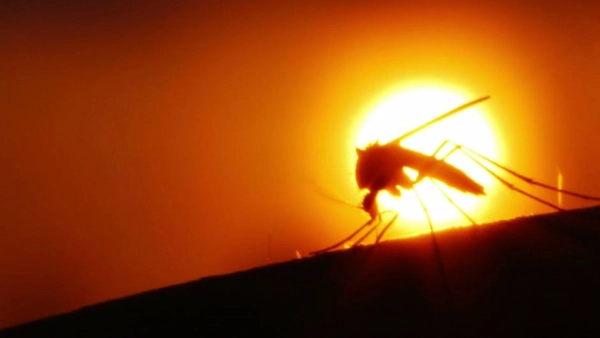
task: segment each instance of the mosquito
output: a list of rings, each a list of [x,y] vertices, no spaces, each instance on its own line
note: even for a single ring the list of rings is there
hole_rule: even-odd
[[[426,207],[416,190],[414,186],[425,178],[430,179],[435,186],[454,207],[473,224],[477,223],[463,210],[437,185],[436,181],[441,182],[454,189],[478,196],[485,195],[484,187],[470,177],[460,169],[446,162],[445,159],[456,151],[462,152],[475,163],[510,189],[559,211],[564,211],[561,207],[530,194],[516,187],[511,183],[502,178],[481,162],[486,163],[502,170],[525,182],[561,193],[589,200],[600,201],[600,197],[589,196],[537,182],[498,163],[471,149],[448,140],[444,141],[431,156],[399,145],[402,141],[430,126],[484,101],[488,100],[491,96],[484,96],[455,108],[396,138],[384,144],[377,142],[369,144],[365,149],[356,148],[357,158],[355,176],[358,188],[366,191],[360,208],[370,215],[370,219],[350,235],[339,242],[326,248],[309,253],[311,255],[323,253],[334,249],[346,243],[356,236],[368,226],[374,226],[357,240],[351,247],[357,246],[375,230],[382,221],[382,215],[390,212],[395,214],[376,237],[375,244],[379,243],[385,233],[397,218],[398,214],[390,210],[380,212],[377,202],[377,196],[382,190],[397,198],[401,196],[401,189],[409,189],[414,192],[427,218],[432,235],[433,231],[432,223]],[[404,171],[405,166],[419,173],[414,182]],[[444,149],[451,148],[445,155],[440,158],[435,157]]]

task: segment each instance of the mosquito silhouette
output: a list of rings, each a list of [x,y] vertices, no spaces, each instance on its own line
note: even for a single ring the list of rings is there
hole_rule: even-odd
[[[436,181],[442,182],[448,186],[462,192],[479,196],[485,195],[484,188],[460,169],[446,162],[446,158],[456,151],[462,152],[475,163],[510,189],[557,210],[562,211],[561,207],[530,194],[516,187],[511,183],[502,178],[481,162],[483,162],[503,170],[517,178],[530,184],[580,198],[590,200],[600,201],[600,197],[589,196],[537,182],[502,165],[467,147],[455,143],[449,140],[443,142],[431,156],[400,146],[401,141],[415,134],[432,125],[490,98],[490,96],[485,96],[460,106],[384,144],[374,143],[370,144],[364,149],[356,148],[357,157],[355,175],[357,186],[362,190],[368,191],[363,198],[360,208],[369,214],[370,219],[353,233],[336,244],[320,250],[308,253],[312,255],[323,253],[334,249],[346,243],[356,236],[368,226],[374,226],[354,243],[353,247],[358,245],[373,232],[382,221],[382,215],[389,212],[395,214],[376,237],[375,244],[379,242],[385,233],[398,217],[396,212],[389,210],[380,212],[376,198],[381,191],[386,191],[395,198],[401,196],[401,189],[409,189],[414,192],[427,218],[433,236],[433,226],[425,204],[413,186],[426,178],[430,179],[436,187],[455,208],[473,224],[477,223],[463,210],[437,185]],[[405,167],[415,170],[418,174],[414,181],[403,171]],[[443,150],[450,146],[450,150],[440,158],[435,157]]]

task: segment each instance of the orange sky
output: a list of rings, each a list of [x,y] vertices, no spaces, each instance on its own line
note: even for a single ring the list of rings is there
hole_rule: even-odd
[[[97,4],[66,0],[46,5],[44,1],[20,1],[18,5],[0,4],[0,233],[0,328],[113,298],[203,277],[268,264],[270,234],[272,262],[293,259],[296,249],[303,253],[330,245],[366,220],[361,211],[334,203],[317,195],[319,187],[351,202],[360,202],[348,156],[361,112],[390,87],[415,82],[448,83],[472,94],[473,98],[489,94],[486,110],[503,144],[505,165],[541,181],[555,183],[557,166],[563,170],[566,188],[600,196],[600,165],[596,155],[600,147],[597,132],[600,120],[600,6],[588,1],[499,1],[482,4],[478,1],[430,2],[428,6],[396,2],[306,2],[291,4],[244,2],[156,5],[152,2],[106,1]],[[500,188],[481,220],[490,220],[551,211]],[[566,208],[590,205],[566,198]],[[555,200],[555,194],[542,192],[541,196]]]

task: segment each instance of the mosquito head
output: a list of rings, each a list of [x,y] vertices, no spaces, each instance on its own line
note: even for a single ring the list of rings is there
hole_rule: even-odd
[[[371,217],[371,219],[375,219],[379,213],[378,208],[376,201],[376,196],[377,198],[378,191],[370,191],[364,196],[362,204],[363,210],[367,212]]]
[[[378,190],[383,188],[386,184],[388,175],[388,172],[393,170],[393,166],[389,163],[394,157],[389,155],[395,150],[386,145],[381,145],[378,143],[374,143],[363,149],[355,148],[358,156],[355,171],[355,176],[357,184],[360,189]]]

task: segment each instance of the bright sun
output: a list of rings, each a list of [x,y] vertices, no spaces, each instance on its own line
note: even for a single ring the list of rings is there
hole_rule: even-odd
[[[429,87],[416,89],[398,91],[384,98],[370,109],[365,120],[362,124],[354,144],[359,148],[363,149],[370,143],[377,141],[385,143],[455,108],[476,98],[464,96],[453,91]],[[430,156],[446,140],[466,146],[490,158],[500,160],[500,148],[495,141],[491,127],[487,122],[484,113],[485,103],[481,103],[428,127],[401,142],[401,146]],[[424,232],[429,230],[424,212],[414,192],[403,190],[401,198],[395,198],[385,192],[380,193],[378,199],[380,210],[396,210],[400,216],[393,231],[397,235],[403,235]],[[439,229],[444,227],[471,224],[460,213],[429,180],[425,179],[419,183],[415,187],[427,207],[435,228]],[[482,186],[488,194],[496,188],[497,182],[487,173],[460,151],[455,151],[445,161],[462,170]],[[462,209],[474,218],[481,212],[485,196],[475,196],[458,191],[443,184],[438,184]],[[437,155],[438,159],[451,150],[451,145]],[[406,170],[413,180],[417,176],[414,170]]]

